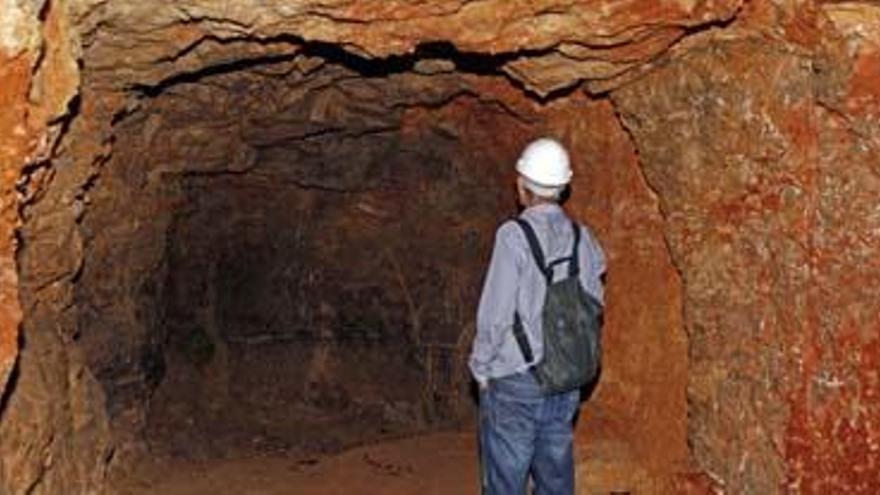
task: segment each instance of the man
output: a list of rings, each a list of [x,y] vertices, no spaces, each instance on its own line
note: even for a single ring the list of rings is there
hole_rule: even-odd
[[[574,493],[573,422],[580,400],[580,390],[551,394],[544,391],[530,369],[543,358],[542,307],[547,289],[547,280],[534,260],[525,234],[516,222],[508,221],[499,227],[478,310],[477,329],[469,364],[480,391],[480,443],[483,493],[489,495],[525,495],[530,473],[537,495],[564,495]],[[541,138],[526,147],[516,165],[518,199],[524,210],[519,217],[531,224],[547,261],[570,257],[575,241],[574,228],[559,202],[572,177],[568,154],[562,145],[553,139]],[[582,226],[576,256],[581,268],[578,277],[583,289],[601,303],[603,296],[601,277],[606,267],[604,253],[588,229]],[[533,353],[531,362],[527,362],[524,353],[513,332],[515,312]],[[562,262],[553,268],[553,281],[566,276],[566,265]]]

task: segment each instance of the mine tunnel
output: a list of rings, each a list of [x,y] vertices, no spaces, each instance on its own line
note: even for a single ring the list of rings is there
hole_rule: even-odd
[[[575,149],[577,176],[567,209],[584,221],[593,220],[609,247],[645,268],[612,275],[605,397],[584,413],[583,437],[615,451],[600,458],[641,469],[684,469],[684,388],[686,357],[680,318],[680,288],[659,228],[660,211],[639,171],[632,146],[608,103],[572,94],[542,100],[498,74],[505,57],[462,54],[446,43],[422,46],[409,56],[370,60],[329,44],[304,44],[290,54],[242,61],[132,87],[139,106],[114,117],[112,152],[75,204],[82,256],[69,297],[75,312],[74,333],[64,336],[80,348],[86,372],[93,376],[114,435],[151,456],[200,460],[271,453],[311,458],[386,439],[473,428],[475,404],[466,360],[473,339],[476,304],[497,225],[516,213],[513,164],[526,141],[542,135],[557,135]],[[27,240],[21,248],[21,285],[39,287],[41,265]],[[662,459],[636,437],[650,428],[659,430],[678,451]],[[625,321],[635,322],[626,338],[640,341],[623,357],[613,329]],[[635,428],[627,402],[664,414]],[[642,388],[654,366],[670,372],[662,392]],[[625,204],[629,232],[607,232],[615,209]],[[36,213],[21,229],[26,239],[39,227]],[[662,356],[648,352],[654,344],[668,350]],[[62,149],[57,160],[76,160]],[[24,326],[40,325],[25,313]]]
[[[94,252],[86,251],[78,303],[94,309],[83,322],[94,337],[94,362],[109,394],[111,411],[146,410],[146,440],[156,449],[221,451],[263,441],[271,448],[320,452],[467,418],[466,370],[462,368],[481,270],[494,225],[505,213],[504,156],[496,156],[503,143],[491,134],[522,133],[525,119],[490,96],[484,99],[454,72],[438,80],[412,72],[396,61],[370,63],[328,45],[300,54],[256,64],[233,65],[221,71],[148,89],[150,104],[119,121],[116,146],[127,151],[112,157],[114,177],[102,174],[92,193]],[[132,305],[116,314],[105,310],[108,295],[97,288],[109,284],[131,295]],[[133,319],[144,322],[128,336],[111,330]],[[113,224],[122,230],[126,248],[116,238],[98,233]]]
[[[514,164],[526,143],[550,135],[569,148],[574,176],[564,207],[569,216],[589,226],[608,255],[602,379],[580,406],[575,433],[577,493],[876,493],[878,388],[878,229],[880,85],[880,9],[865,2],[689,1],[581,2],[232,2],[222,7],[208,2],[12,1],[0,21],[0,140],[4,173],[0,227],[0,494],[280,493],[471,493],[478,490],[477,402],[467,360],[474,337],[476,309],[497,226],[517,213]]]
[[[661,318],[635,327],[645,350],[639,367],[609,365],[605,378],[608,402],[591,409],[585,420],[622,433],[629,428],[611,400],[632,401],[667,414],[655,422],[679,448],[679,463],[684,461],[684,351],[676,276],[658,229],[659,211],[639,173],[630,144],[608,104],[572,95],[543,102],[495,74],[499,57],[463,55],[448,46],[428,46],[407,57],[370,61],[331,45],[314,44],[287,56],[232,64],[209,71],[172,77],[152,87],[136,87],[142,104],[113,122],[113,152],[81,201],[77,226],[82,236],[82,258],[70,298],[76,312],[75,341],[102,394],[110,426],[152,455],[201,459],[270,452],[313,457],[388,438],[473,427],[474,400],[466,360],[473,339],[476,305],[496,226],[516,213],[512,166],[527,140],[547,134],[563,136],[579,146],[578,175],[568,207],[575,214],[609,222],[611,205],[629,204],[635,229],[606,242],[629,245],[627,259],[655,265],[637,277],[653,276],[658,285],[634,291],[641,282],[625,272],[613,276],[614,307],[624,309],[628,294],[640,293],[639,309],[609,320]],[[663,367],[675,374],[661,393],[639,390],[651,366]],[[637,464],[640,446],[606,432],[615,449]],[[649,356],[649,345],[663,345],[670,354]],[[612,326],[608,353],[613,364],[615,346]],[[26,242],[21,253],[24,268],[31,254]],[[38,274],[21,271],[23,285]]]

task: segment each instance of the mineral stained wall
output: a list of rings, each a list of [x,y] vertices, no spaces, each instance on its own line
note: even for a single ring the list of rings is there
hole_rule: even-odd
[[[637,218],[634,228],[662,232],[675,270],[646,265],[659,246],[647,243],[641,261],[632,265],[610,253],[623,277],[632,277],[620,294],[641,292],[637,271],[650,269],[675,294],[656,302],[670,307],[632,317],[632,326],[651,318],[685,326],[687,343],[658,333],[657,348],[628,352],[624,336],[614,352],[647,356],[687,345],[688,362],[670,372],[687,374],[687,430],[691,458],[679,490],[739,493],[877,493],[880,465],[880,397],[880,324],[877,197],[880,187],[880,8],[873,2],[771,1],[504,2],[500,1],[372,2],[145,2],[73,0],[0,1],[0,357],[0,490],[13,493],[99,492],[114,449],[103,394],[77,344],[76,318],[71,309],[74,280],[81,271],[82,241],[76,224],[111,144],[113,122],[137,108],[143,95],[218,67],[253,64],[291,55],[306,44],[331,44],[363,59],[415,61],[427,45],[467,62],[488,63],[536,100],[583,91],[605,108],[561,118],[618,118],[628,133],[643,175],[628,175],[619,188],[657,201],[662,219],[621,210],[598,228],[610,238]],[[575,204],[572,209],[585,215],[631,204],[611,194],[615,205]],[[625,404],[665,386],[664,376],[654,376],[639,394],[616,396]],[[446,70],[442,63],[419,66],[426,71]],[[656,456],[664,451],[658,445],[645,447]],[[617,377],[641,371],[620,369]],[[623,149],[623,143],[595,150]]]
[[[17,356],[19,339],[18,330],[21,316],[15,255],[17,244],[15,230],[19,225],[19,207],[31,199],[28,184],[22,182],[23,170],[48,160],[60,126],[58,120],[66,113],[68,103],[74,96],[79,83],[66,11],[39,1],[22,2],[10,0],[0,3],[0,106],[0,219],[2,230],[0,236],[0,398],[5,397],[5,388]],[[39,181],[43,174],[34,174],[34,180]]]
[[[872,493],[880,484],[877,474],[877,380],[878,310],[875,287],[879,269],[872,253],[877,247],[877,37],[867,26],[876,26],[877,7],[849,5],[825,7],[809,37],[803,31],[797,43],[755,35],[730,36],[735,31],[709,34],[706,41],[676,52],[650,75],[614,93],[613,98],[638,149],[645,174],[661,200],[669,245],[684,280],[685,323],[690,336],[689,439],[698,464],[735,492]]]

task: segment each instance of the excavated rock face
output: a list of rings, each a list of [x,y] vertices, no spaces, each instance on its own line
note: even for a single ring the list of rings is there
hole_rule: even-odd
[[[68,27],[64,13],[38,1],[21,2],[9,0],[0,4],[3,15],[0,19],[0,81],[4,90],[0,94],[0,105],[4,109],[0,118],[0,135],[4,135],[0,147],[0,164],[2,187],[0,194],[0,221],[5,233],[0,238],[0,404],[17,355],[18,341],[18,326],[21,316],[17,286],[18,280],[14,259],[16,245],[12,231],[18,224],[17,206],[28,198],[21,198],[16,191],[22,168],[27,164],[45,160],[51,153],[47,124],[66,110],[67,102],[73,95],[77,82],[77,71],[71,56],[71,47],[65,33]],[[50,44],[44,38],[55,38]],[[42,19],[37,16],[42,10]]]
[[[669,242],[685,282],[686,322],[691,333],[690,408],[702,419],[691,422],[691,438],[696,454],[705,456],[712,472],[737,473],[732,482],[766,493],[774,491],[785,470],[773,437],[783,430],[788,413],[785,399],[786,375],[779,370],[794,368],[796,355],[788,350],[786,339],[800,335],[809,301],[810,277],[802,268],[808,264],[806,215],[811,215],[808,175],[804,174],[806,148],[791,147],[792,140],[801,138],[811,96],[808,63],[783,47],[769,45],[761,39],[714,43],[704,49],[691,51],[636,84],[614,95],[639,147],[648,179],[660,195],[667,220]],[[744,452],[769,462],[744,464],[737,452]],[[728,426],[737,423],[756,426],[730,433]]]
[[[780,489],[821,493],[841,491],[870,492],[878,487],[876,477],[867,474],[877,463],[872,419],[877,413],[876,383],[877,310],[872,292],[877,268],[870,253],[876,230],[877,126],[864,120],[876,110],[876,87],[862,78],[876,76],[876,32],[856,32],[866,19],[876,19],[876,8],[828,7],[828,42],[814,54],[789,43],[770,42],[765,38],[721,36],[673,55],[661,69],[614,94],[614,99],[636,143],[648,180],[660,195],[670,248],[685,281],[685,323],[690,333],[690,440],[699,463],[731,485],[764,494]]]
[[[876,195],[880,141],[880,9],[867,2],[752,1],[512,2],[501,1],[219,2],[39,1],[0,1],[0,166],[0,491],[14,493],[98,493],[144,449],[175,455],[219,455],[241,449],[329,449],[387,434],[468,422],[471,407],[463,361],[473,331],[471,319],[495,224],[513,212],[509,171],[520,146],[537,135],[556,134],[572,149],[576,176],[568,211],[593,226],[609,254],[605,374],[578,427],[579,483],[583,491],[775,493],[780,491],[872,493],[877,491],[879,333]]]

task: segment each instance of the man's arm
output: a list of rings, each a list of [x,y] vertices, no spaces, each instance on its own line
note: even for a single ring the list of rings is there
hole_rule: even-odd
[[[607,264],[606,257],[602,248],[592,231],[587,227],[582,227],[585,241],[584,258],[581,259],[581,266],[587,267],[587,270],[582,270],[581,279],[584,289],[604,305],[604,275],[607,269]]]
[[[488,383],[488,369],[506,335],[510,333],[516,308],[516,297],[518,273],[518,255],[514,240],[518,227],[512,222],[507,222],[501,225],[496,233],[494,248],[481,295],[477,316],[477,328],[469,363],[473,375],[482,388]]]

